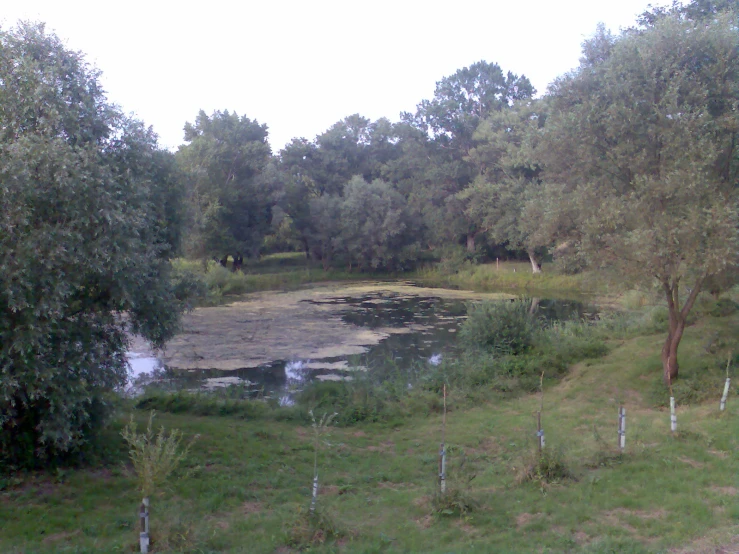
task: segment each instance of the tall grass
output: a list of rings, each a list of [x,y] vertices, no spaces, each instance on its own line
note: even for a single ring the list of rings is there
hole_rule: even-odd
[[[288,290],[298,288],[302,285],[319,282],[367,279],[367,274],[332,269],[327,271],[313,265],[295,264],[294,256],[286,258],[273,255],[259,262],[245,266],[243,271],[234,271],[214,261],[206,262],[182,259],[172,260],[173,276],[177,284],[182,283],[191,297],[191,302],[196,305],[218,305],[228,297],[253,292],[272,290]],[[284,263],[278,262],[285,259],[289,261]],[[388,274],[381,277],[393,277]]]
[[[447,271],[440,267],[428,267],[417,270],[413,278],[426,285],[465,288],[479,290],[508,290],[531,293],[538,292],[551,294],[555,293],[559,296],[566,294],[575,295],[586,294],[600,291],[604,287],[589,274],[567,275],[554,272],[552,264],[545,264],[541,274],[532,274],[530,264],[523,262],[505,262],[500,264],[492,263],[476,265],[466,264],[454,271]]]

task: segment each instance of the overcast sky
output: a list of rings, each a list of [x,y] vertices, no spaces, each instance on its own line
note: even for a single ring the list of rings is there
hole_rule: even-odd
[[[0,20],[5,28],[22,18],[46,22],[71,48],[86,53],[87,59],[103,71],[102,80],[110,99],[154,127],[163,146],[173,148],[182,143],[184,122],[193,121],[200,108],[208,112],[227,109],[269,125],[271,148],[276,152],[294,137],[313,138],[341,119],[356,112],[374,120],[384,116],[396,122],[401,111],[413,111],[418,101],[432,97],[436,81],[479,60],[498,63],[504,71],[527,75],[541,94],[555,77],[578,65],[581,41],[592,34],[600,21],[614,31],[634,23],[636,15],[644,11],[649,0],[530,0],[526,2],[402,0],[286,1],[273,0],[230,2],[215,0],[192,2],[156,0],[115,2],[72,0],[0,0]]]

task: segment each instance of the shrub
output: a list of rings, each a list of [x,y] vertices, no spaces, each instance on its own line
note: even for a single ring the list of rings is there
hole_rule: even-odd
[[[497,301],[486,301],[478,303],[469,303],[468,308],[468,317],[460,329],[460,337],[465,345],[490,350],[496,353],[517,355],[525,352],[532,347],[537,326],[534,316],[529,313],[529,303],[523,300],[516,300],[511,302]]]
[[[187,454],[192,443],[182,447],[182,433],[178,430],[173,430],[167,435],[163,426],[156,434],[153,429],[154,411],[150,415],[147,427],[144,433],[139,434],[132,416],[128,426],[120,433],[130,448],[129,454],[136,473],[138,489],[142,496],[147,497],[151,495],[157,487],[161,485],[177,467]]]

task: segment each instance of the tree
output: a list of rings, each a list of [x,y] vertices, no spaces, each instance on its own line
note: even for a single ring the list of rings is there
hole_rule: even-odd
[[[539,186],[540,167],[534,160],[534,148],[546,118],[533,101],[525,100],[515,103],[510,109],[492,113],[480,123],[474,137],[476,145],[466,158],[477,167],[478,175],[472,185],[456,195],[466,203],[465,211],[469,219],[475,222],[477,227],[498,243],[505,244],[512,250],[525,250],[529,257],[533,273],[541,273],[541,267],[536,250],[548,244],[528,228],[523,217],[525,204]]]
[[[177,154],[181,166],[188,175],[190,183],[190,202],[193,207],[196,236],[194,253],[203,256],[241,253],[254,257],[258,256],[265,235],[270,230],[272,207],[276,201],[275,191],[270,184],[275,182],[262,179],[271,158],[267,127],[235,113],[217,111],[209,117],[201,109],[194,124],[185,124],[185,141],[190,143],[181,147]]]
[[[739,126],[736,100],[739,95],[739,38],[730,13],[699,22],[671,13],[657,19],[652,26],[613,37],[601,29],[585,46],[580,68],[556,82],[551,89],[552,111],[545,129],[546,180],[565,185],[553,188],[577,206],[577,230],[583,249],[594,263],[615,267],[629,275],[656,280],[664,293],[669,313],[669,330],[661,353],[665,382],[678,378],[678,349],[692,305],[708,279],[739,263],[739,209],[737,197],[737,168],[736,136]]]
[[[346,186],[344,199],[341,205],[341,242],[351,262],[355,263],[362,269],[385,269],[394,270],[401,269],[408,256],[408,250],[415,240],[416,234],[413,223],[407,212],[405,199],[389,185],[378,179],[368,184],[361,176],[355,176]]]
[[[443,230],[447,235],[453,232],[457,235],[452,240],[464,237],[469,252],[475,251],[477,237],[485,233],[486,229],[479,227],[477,219],[469,217],[468,209],[470,197],[457,195],[471,184],[478,174],[475,167],[468,158],[470,151],[476,144],[474,134],[481,122],[493,114],[508,109],[514,101],[531,98],[535,91],[528,78],[508,72],[505,76],[498,64],[481,61],[461,69],[437,82],[433,100],[422,100],[414,114],[407,113],[401,114],[403,121],[422,131],[426,156],[425,171],[417,177],[420,186],[416,186],[415,199],[421,205],[429,230]],[[447,236],[436,236],[434,242],[447,242],[451,239]]]
[[[103,425],[108,408],[108,395],[127,380],[126,348],[130,332],[139,333],[159,347],[174,333],[182,307],[171,286],[167,257],[176,248],[179,196],[169,154],[157,149],[156,136],[139,122],[126,117],[107,101],[98,81],[99,73],[86,63],[82,54],[68,50],[55,35],[47,33],[42,24],[21,23],[17,28],[0,31],[0,184],[0,412],[0,462],[32,466],[79,448]]]

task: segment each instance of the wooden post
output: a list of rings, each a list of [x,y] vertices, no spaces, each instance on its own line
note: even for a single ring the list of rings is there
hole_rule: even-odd
[[[626,421],[626,414],[625,409],[622,405],[619,409],[619,426],[618,430],[619,450],[623,453],[625,449]]]
[[[496,257],[496,270],[499,270],[499,259],[500,258]]]
[[[446,386],[444,383],[443,388],[443,415],[442,438],[439,455],[439,475],[440,493],[445,495],[446,487],[446,460],[445,439],[446,417]]]
[[[149,497],[144,497],[140,506],[140,552],[143,554],[147,554],[149,545],[149,513],[148,509],[149,505]]]

